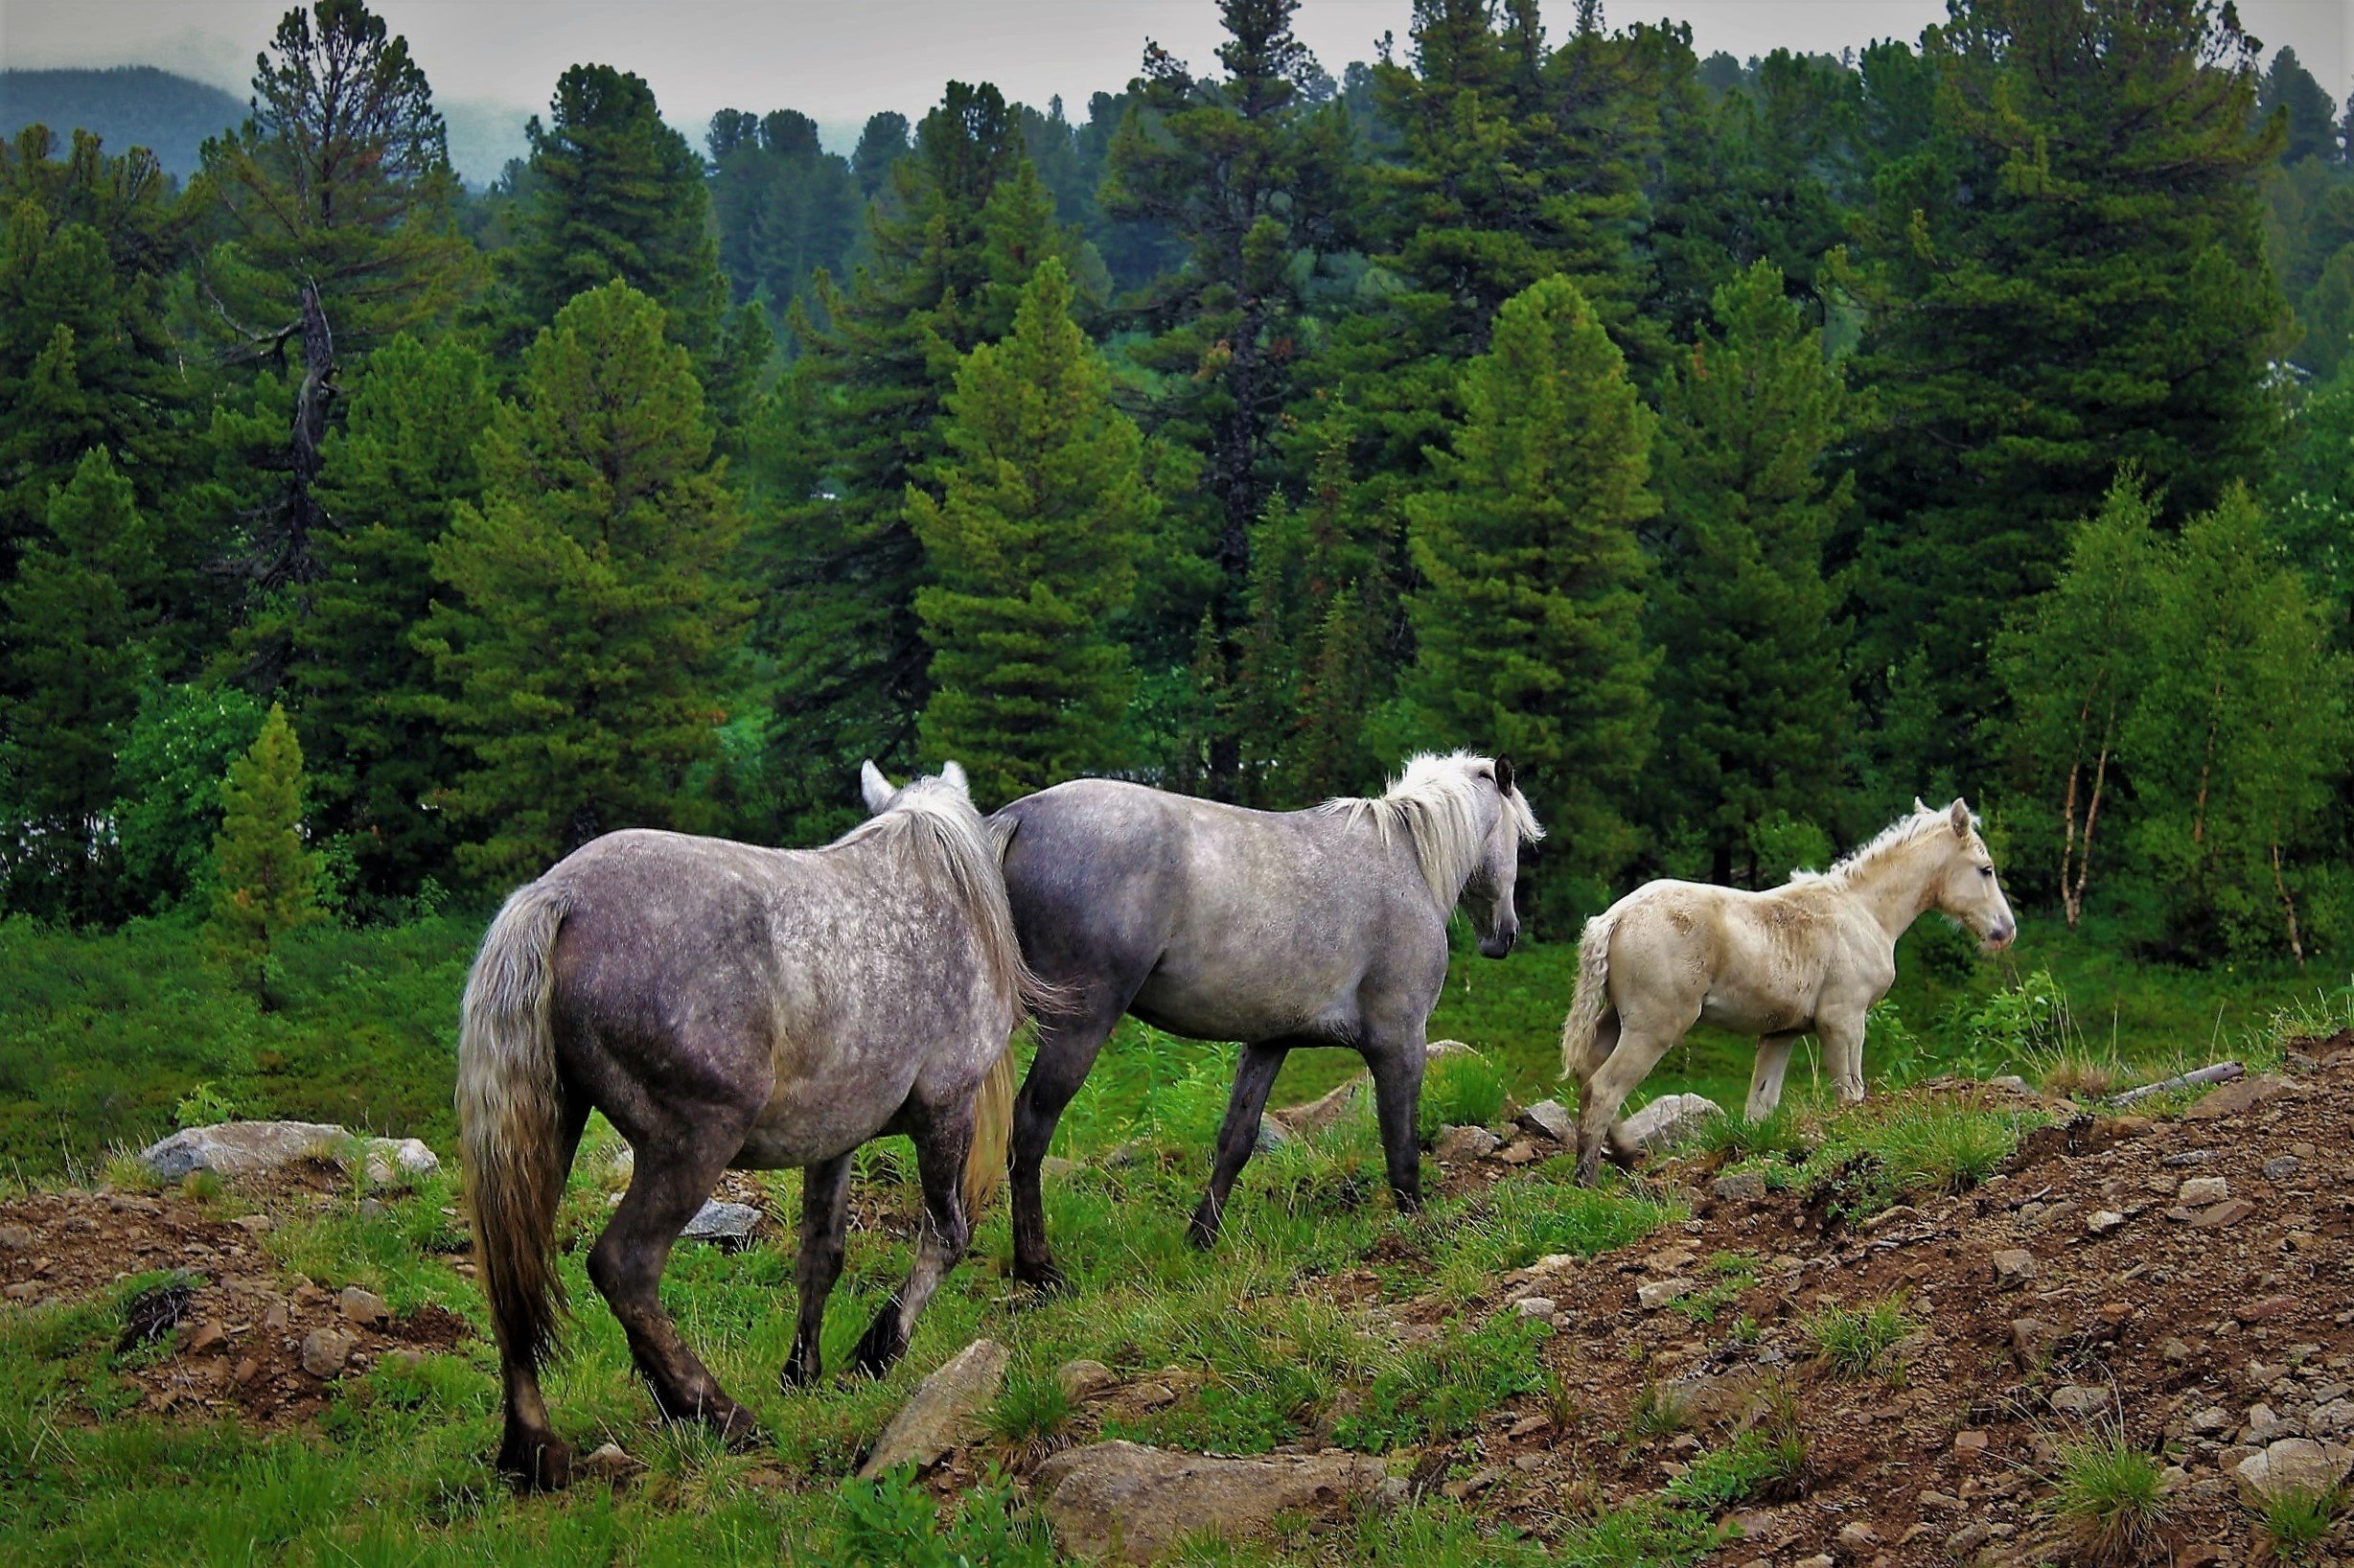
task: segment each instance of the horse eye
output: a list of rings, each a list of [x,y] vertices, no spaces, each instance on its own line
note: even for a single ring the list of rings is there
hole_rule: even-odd
[[[1995,874],[1994,868],[1990,865],[1985,865],[1980,867],[1980,873],[1983,877],[1992,878]]]

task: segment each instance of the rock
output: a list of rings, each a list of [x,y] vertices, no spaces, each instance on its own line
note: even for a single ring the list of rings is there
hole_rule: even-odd
[[[997,1398],[1004,1381],[1007,1353],[996,1341],[982,1338],[972,1343],[927,1377],[887,1426],[858,1476],[869,1480],[897,1465],[912,1462],[920,1471],[976,1434],[979,1417]]]
[[[2205,1095],[2183,1113],[2183,1119],[2191,1121],[2211,1120],[2242,1115],[2292,1090],[2288,1080],[2276,1074],[2266,1073],[2245,1077],[2223,1085]]]
[[[1360,1073],[1313,1101],[1270,1113],[1277,1121],[1304,1136],[1313,1135],[1328,1128],[1360,1104],[1371,1082],[1370,1074]]]
[[[1259,1120],[1254,1152],[1264,1153],[1294,1141],[1294,1134],[1271,1116],[1262,1113]]]
[[[2186,1364],[2194,1354],[2191,1346],[2179,1338],[2169,1337],[2160,1344],[2160,1357],[2167,1365],[2176,1366]]]
[[[2222,1202],[2229,1196],[2227,1178],[2220,1177],[2194,1177],[2182,1182],[2177,1191],[2177,1201],[2187,1207],[2199,1208]]]
[[[1041,1158],[1040,1166],[1041,1179],[1045,1181],[1059,1181],[1075,1173],[1081,1168],[1078,1162],[1054,1155]]]
[[[35,1240],[34,1234],[30,1228],[21,1224],[0,1224],[0,1252],[24,1252],[31,1250]]]
[[[200,1354],[219,1347],[225,1340],[225,1331],[219,1320],[208,1320],[196,1328],[185,1345],[185,1352],[191,1354]]]
[[[2108,1387],[2099,1385],[2064,1385],[2052,1391],[2049,1396],[2050,1407],[2060,1415],[2080,1418],[2088,1418],[2105,1411],[2112,1402],[2112,1392]]]
[[[2088,1216],[2085,1227],[2088,1234],[2098,1236],[2111,1234],[2126,1225],[2126,1215],[2114,1211],[2100,1210]]]
[[[1513,1310],[1522,1316],[1549,1320],[1558,1309],[1557,1303],[1552,1299],[1540,1296],[1528,1296],[1520,1299],[1512,1303]]]
[[[1862,1521],[1854,1521],[1842,1527],[1835,1537],[1836,1544],[1854,1554],[1861,1554],[1877,1550],[1881,1543],[1881,1538],[1871,1525]]]
[[[265,1173],[320,1153],[358,1152],[371,1180],[391,1181],[396,1174],[423,1174],[438,1168],[438,1158],[422,1142],[413,1139],[358,1138],[340,1125],[288,1120],[248,1120],[182,1129],[148,1147],[138,1158],[160,1180],[176,1181],[202,1169],[228,1178]]]
[[[1718,1200],[1728,1202],[1751,1201],[1762,1199],[1766,1194],[1766,1188],[1764,1173],[1756,1171],[1730,1172],[1719,1176],[1712,1184],[1713,1194]]]
[[[2229,1199],[2197,1212],[2190,1222],[2193,1229],[2217,1229],[2234,1225],[2250,1216],[2256,1211],[2253,1204],[2243,1199]]]
[[[1614,1143],[1645,1153],[1661,1151],[1692,1137],[1708,1119],[1725,1115],[1720,1106],[1706,1096],[1695,1094],[1673,1094],[1653,1099],[1622,1120],[1614,1131]]]
[[[1119,1376],[1101,1362],[1090,1359],[1077,1359],[1066,1363],[1058,1370],[1057,1380],[1066,1396],[1075,1402],[1081,1402],[1105,1393],[1119,1386]]]
[[[340,1313],[347,1321],[363,1326],[373,1326],[385,1322],[390,1316],[387,1304],[381,1297],[358,1286],[349,1286],[342,1291],[338,1300]]]
[[[2162,1166],[2173,1168],[2183,1168],[2211,1163],[2217,1157],[2216,1150],[2203,1148],[2173,1153],[2163,1156],[2159,1162]],[[2161,1186],[2160,1190],[2168,1189]]]
[[[2270,1405],[2258,1403],[2248,1410],[2248,1426],[2244,1441],[2253,1446],[2262,1447],[2279,1439],[2304,1436],[2297,1423],[2282,1418]]]
[[[647,1469],[647,1465],[612,1441],[607,1441],[577,1463],[574,1473],[591,1479],[602,1479],[611,1483],[622,1481]]]
[[[1992,1257],[1996,1282],[2000,1288],[2015,1289],[2022,1287],[2036,1278],[2038,1270],[2037,1262],[2032,1253],[2019,1249],[2005,1249],[1993,1253]]]
[[[2195,1413],[2188,1418],[2188,1429],[2195,1434],[2213,1437],[2229,1432],[2235,1423],[2229,1412],[2220,1406],[2211,1406]]]
[[[2301,1167],[2301,1162],[2296,1155],[2283,1155],[2266,1161],[2261,1167],[2262,1174],[2268,1181],[2286,1182],[2296,1177]]]
[[[2031,1370],[2040,1366],[2048,1359],[2054,1346],[2064,1337],[2065,1331],[2058,1326],[2043,1320],[2028,1317],[2012,1321],[2010,1326],[2014,1354],[2022,1367]]]
[[[1518,1166],[1533,1163],[1539,1157],[1535,1145],[1528,1138],[1516,1139],[1499,1150],[1492,1153],[1489,1158],[1508,1165]]]
[[[2303,1438],[2290,1438],[2276,1441],[2231,1467],[2231,1473],[2244,1491],[2259,1501],[2291,1492],[2322,1493],[2338,1487],[2354,1464],[2354,1449]]]
[[[1442,1126],[1433,1145],[1433,1157],[1443,1164],[1462,1164],[1480,1159],[1501,1146],[1502,1140],[1484,1127],[1461,1125]]]
[[[1083,1558],[1136,1563],[1154,1562],[1189,1536],[1212,1533],[1232,1540],[1261,1533],[1278,1514],[1337,1515],[1356,1500],[1380,1494],[1387,1472],[1379,1460],[1341,1453],[1219,1458],[1160,1450],[1119,1441],[1066,1450],[1048,1459],[1035,1473],[1032,1495],[1050,1522],[1062,1551]]]
[[[379,1362],[380,1368],[385,1371],[403,1373],[414,1372],[422,1367],[426,1358],[423,1352],[407,1348],[397,1348],[385,1350]]]
[[[761,1211],[753,1206],[707,1199],[700,1211],[690,1219],[681,1234],[681,1238],[710,1242],[728,1252],[739,1251],[750,1245],[761,1218]]]
[[[1516,1125],[1535,1135],[1541,1136],[1560,1144],[1573,1144],[1576,1140],[1576,1117],[1557,1100],[1549,1098],[1524,1108],[1515,1118]]]
[[[2286,1295],[2274,1295],[2239,1303],[2233,1310],[2233,1317],[2243,1325],[2252,1325],[2270,1320],[2294,1310],[2298,1304],[2297,1298]]]
[[[1461,1501],[1479,1495],[1503,1478],[1503,1471],[1492,1465],[1479,1467],[1469,1475],[1444,1483],[1441,1489],[1442,1494],[1450,1500]]]
[[[2328,1437],[2339,1436],[2354,1429],[2354,1401],[2341,1397],[2316,1408],[2303,1421],[2308,1434]]]
[[[1654,1311],[1699,1289],[1696,1280],[1680,1277],[1639,1284],[1637,1291],[1637,1303],[1644,1311]]]
[[[344,1371],[355,1348],[355,1341],[348,1335],[331,1328],[312,1330],[303,1341],[300,1349],[300,1364],[305,1372],[323,1380],[336,1376]]]
[[[1990,1434],[1983,1429],[1964,1429],[1956,1432],[1952,1444],[1953,1452],[1958,1456],[1970,1456],[1985,1453],[1989,1447]]]

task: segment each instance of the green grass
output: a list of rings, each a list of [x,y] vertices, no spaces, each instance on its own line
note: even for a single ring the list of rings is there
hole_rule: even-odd
[[[2066,1531],[2085,1560],[2097,1564],[2119,1564],[2140,1561],[2159,1540],[2169,1513],[2158,1461],[2128,1444],[2122,1429],[2113,1424],[2105,1431],[2063,1444],[2054,1475],[2050,1510]]]
[[[1901,1293],[1858,1308],[1830,1305],[1801,1321],[1800,1331],[1814,1346],[1816,1354],[1835,1372],[1848,1377],[1895,1374],[1893,1349],[1914,1327],[1904,1311]]]
[[[2321,1554],[2336,1522],[2347,1505],[2344,1493],[2334,1490],[2295,1489],[2265,1499],[2254,1508],[2256,1528],[2278,1562],[2308,1563],[2324,1560]]]

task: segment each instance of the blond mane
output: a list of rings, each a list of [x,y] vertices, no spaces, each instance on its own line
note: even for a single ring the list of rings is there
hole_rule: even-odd
[[[1834,883],[1843,887],[1853,882],[1859,873],[1873,868],[1891,853],[1909,846],[1935,829],[1950,829],[1947,810],[1916,803],[1914,810],[1888,825],[1870,840],[1821,872],[1794,871],[1789,883]],[[1971,828],[1974,835],[1980,822],[1974,812],[1971,818]]]
[[[1487,831],[1480,819],[1481,782],[1493,778],[1493,759],[1463,749],[1448,754],[1418,753],[1379,797],[1335,797],[1315,810],[1371,822],[1385,846],[1400,829],[1409,837],[1433,897],[1442,906],[1452,906],[1480,862]],[[1524,796],[1515,787],[1502,797],[1520,840],[1534,842],[1544,835]]]

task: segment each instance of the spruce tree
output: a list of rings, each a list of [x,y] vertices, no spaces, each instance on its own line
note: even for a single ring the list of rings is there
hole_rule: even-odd
[[[1849,701],[1835,595],[1825,570],[1825,550],[1850,500],[1852,478],[1825,472],[1848,421],[1843,384],[1771,262],[1761,262],[1714,292],[1715,333],[1703,333],[1664,380],[1653,468],[1660,498],[1660,588],[1651,605],[1654,642],[1674,654],[1660,668],[1662,800],[1675,802],[1670,815],[1702,841],[1715,881],[1759,880],[1758,826],[1776,813],[1829,828],[1843,794],[1836,764],[1849,737]]]
[[[665,341],[663,307],[627,284],[613,283],[574,297],[525,356],[522,402],[502,406],[482,452],[484,494],[479,505],[459,501],[450,532],[430,550],[435,576],[448,588],[418,635],[448,692],[428,708],[472,761],[437,802],[482,838],[458,849],[460,867],[492,886],[526,877],[600,833],[627,826],[690,824],[697,809],[686,788],[690,771],[712,755],[725,710],[723,680],[747,609],[722,573],[742,529],[687,351]]]
[[[1073,319],[1073,288],[1061,260],[1050,256],[1022,291],[1010,334],[967,356],[947,403],[944,436],[950,453],[930,471],[941,494],[913,487],[908,496],[909,519],[926,551],[931,580],[917,594],[917,608],[930,647],[933,689],[920,725],[926,759],[960,761],[983,804],[996,804],[1074,774],[1104,771],[1122,759],[1122,715],[1134,684],[1133,669],[1115,628],[1134,587],[1134,546],[1151,499],[1142,480],[1138,428],[1112,405],[1110,373]]]
[[[412,895],[426,877],[450,878],[448,819],[429,799],[453,773],[455,760],[424,707],[434,690],[433,663],[412,641],[436,593],[430,549],[451,524],[458,504],[479,501],[483,483],[475,448],[494,412],[485,357],[454,338],[427,345],[403,334],[372,356],[351,398],[346,423],[324,445],[319,493],[333,522],[317,542],[321,575],[312,590],[311,613],[297,625],[288,678],[301,702],[298,719],[310,759],[320,832],[344,843],[358,877],[357,892],[379,902]]]
[[[115,792],[116,759],[151,661],[146,639],[153,625],[157,566],[150,532],[136,507],[131,487],[102,446],[85,454],[68,484],[52,492],[45,534],[28,549],[4,596],[8,626],[0,719],[11,796],[11,837],[32,852],[12,857],[5,890],[9,907],[89,921],[113,913],[108,810]]]
[[[1657,714],[1649,687],[1656,657],[1644,646],[1641,629],[1646,565],[1636,530],[1659,511],[1648,485],[1653,417],[1639,402],[1620,352],[1577,286],[1564,276],[1535,283],[1499,310],[1489,349],[1465,366],[1461,394],[1465,414],[1445,452],[1434,453],[1439,487],[1408,500],[1413,558],[1424,580],[1408,604],[1419,653],[1406,683],[1408,732],[1416,746],[1461,746],[1509,755],[1579,888],[1549,885],[1545,906],[1558,918],[1626,862],[1638,842],[1627,817],[1630,796],[1653,745]]]
[[[304,838],[304,766],[299,743],[282,706],[273,704],[251,749],[232,764],[220,788],[223,820],[215,841],[217,879],[207,933],[217,954],[242,976],[265,1009],[276,1003],[271,973],[277,946],[286,935],[323,917],[318,902],[319,859]]]

